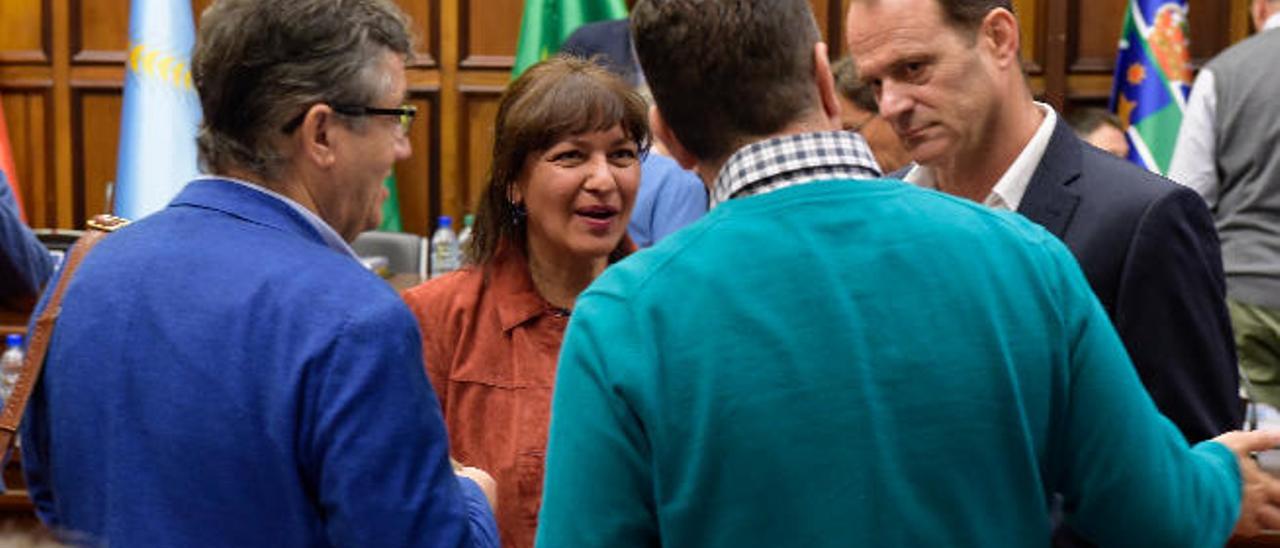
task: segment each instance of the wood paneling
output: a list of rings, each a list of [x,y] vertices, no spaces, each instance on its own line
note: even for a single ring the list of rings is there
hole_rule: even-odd
[[[105,208],[105,183],[114,179],[128,23],[128,0],[0,0],[0,91],[14,147],[15,160],[30,220],[37,227],[79,228],[86,216]],[[458,216],[474,207],[486,173],[496,104],[514,59],[524,0],[397,0],[412,20],[418,50],[409,66],[410,102],[421,110],[411,136],[414,155],[396,167],[405,229],[426,234],[440,213]],[[1013,0],[1022,28],[1022,50],[1034,92],[1061,107],[1104,104],[1109,93],[1117,40],[1127,0]],[[1193,62],[1199,63],[1248,34],[1247,0],[1189,0]],[[808,0],[833,55],[844,53],[844,17],[850,0]],[[191,0],[197,17],[213,0]]]
[[[460,65],[465,68],[503,68],[508,69],[513,66],[518,40],[524,1],[520,0],[455,0],[460,3],[461,21]]]
[[[50,44],[50,0],[28,0],[24,2],[7,1],[0,4],[0,63],[47,63],[51,57]]]
[[[401,6],[410,19],[415,38],[418,42],[414,58],[409,66],[424,68],[434,67],[439,56],[439,33],[434,31],[439,19],[439,2],[432,1],[427,3],[417,2],[401,2]]]
[[[76,187],[81,190],[77,195],[74,209],[78,218],[87,218],[97,213],[109,210],[107,199],[107,184],[115,180],[122,97],[118,89],[92,89],[75,92],[74,97],[74,156],[79,159],[75,171]]]
[[[495,85],[471,85],[462,87],[463,111],[467,114],[461,132],[459,157],[466,159],[458,184],[450,185],[443,192],[444,214],[456,215],[464,211],[474,211],[486,178],[493,140],[493,121],[496,117],[498,101],[503,87]]]
[[[0,88],[0,95],[3,99],[3,108],[10,135],[11,147],[21,192],[24,198],[29,222],[36,226],[53,218],[54,212],[51,207],[55,203],[47,194],[51,172],[50,158],[46,152],[52,145],[47,132],[50,101],[50,81],[29,88],[7,87]]]
[[[71,42],[71,52],[76,63],[123,63],[128,40],[128,0],[72,0]]]
[[[1036,75],[1043,74],[1045,63],[1045,51],[1046,32],[1039,31],[1044,20],[1043,12],[1047,4],[1046,0],[1014,0],[1012,4],[1015,12],[1019,20],[1020,28],[1021,53],[1025,69],[1029,74]]]
[[[425,90],[411,90],[409,103],[417,107],[418,114],[410,135],[414,154],[408,159],[397,164],[395,168],[403,226],[404,230],[426,234],[428,229],[428,220],[439,210],[433,211],[432,205],[439,202],[440,187],[438,174],[439,156],[439,94],[437,89]]]

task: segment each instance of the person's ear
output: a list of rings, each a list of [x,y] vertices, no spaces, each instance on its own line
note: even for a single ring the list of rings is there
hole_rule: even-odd
[[[829,61],[827,44],[820,41],[814,44],[814,76],[824,113],[833,129],[839,129],[841,125],[841,107]]]
[[[321,167],[330,167],[335,163],[336,159],[333,146],[333,133],[336,114],[331,107],[322,103],[314,104],[307,112],[296,134],[302,155]]]
[[[655,105],[650,107],[648,116],[652,132],[655,138],[659,140],[666,148],[671,157],[684,169],[691,170],[699,163],[699,159],[685,148],[667,124],[659,108]]]
[[[980,46],[985,46],[991,53],[999,66],[1006,67],[1019,64],[1020,46],[1020,38],[1017,18],[1009,10],[1002,8],[992,9],[983,19],[977,39],[981,42]]]

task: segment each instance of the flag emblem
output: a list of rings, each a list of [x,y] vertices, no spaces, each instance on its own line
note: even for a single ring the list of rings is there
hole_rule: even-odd
[[[201,114],[199,100],[193,86],[190,70],[190,56],[195,40],[191,3],[187,0],[132,0],[130,7],[130,47],[126,70],[113,212],[122,217],[135,220],[163,208],[186,182],[198,175],[196,141]]]
[[[1190,87],[1191,77],[1187,39],[1188,20],[1185,0],[1130,0],[1120,40],[1110,106],[1126,127],[1126,137],[1130,145],[1129,160],[1154,172],[1162,174],[1168,170]]]

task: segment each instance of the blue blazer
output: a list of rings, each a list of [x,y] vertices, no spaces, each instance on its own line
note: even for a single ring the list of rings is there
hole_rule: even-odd
[[[168,207],[109,236],[88,255],[67,288],[61,316],[51,340],[42,381],[31,400],[23,429],[23,465],[39,517],[53,528],[88,534],[81,542],[131,546],[497,546],[496,529],[482,494],[471,481],[458,481],[450,467],[447,437],[438,404],[425,376],[418,325],[395,291],[351,258],[326,247],[318,231],[286,203],[253,189],[217,179],[190,182]]]
[[[1161,412],[1173,421],[1189,441],[1196,442],[1239,427],[1243,423],[1234,342],[1225,300],[1225,284],[1219,242],[1210,212],[1201,197],[1193,191],[1093,147],[1078,139],[1065,123],[1058,123],[1017,211],[1059,237],[1073,253],[1123,341],[1142,380]]]
[[[21,310],[29,308],[52,273],[53,261],[48,251],[21,220],[17,207],[4,172],[0,171],[0,306]]]

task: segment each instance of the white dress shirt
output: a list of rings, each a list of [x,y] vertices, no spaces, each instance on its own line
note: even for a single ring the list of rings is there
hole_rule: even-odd
[[[1216,137],[1213,123],[1216,117],[1217,101],[1214,75],[1207,69],[1201,69],[1194,82],[1180,128],[1168,175],[1171,179],[1198,192],[1212,209],[1217,200],[1220,184],[1216,170]],[[1269,16],[1264,25],[1262,32],[1280,27],[1280,13]]]
[[[1030,140],[1013,162],[996,183],[988,195],[983,201],[983,205],[996,209],[1016,211],[1035,171],[1043,158],[1058,118],[1053,108],[1043,103],[1034,103],[1045,115],[1042,122]],[[904,181],[924,188],[937,189],[937,183],[934,171],[930,168],[917,164],[904,177]]]

